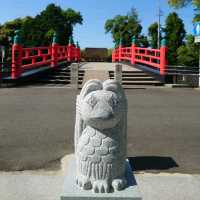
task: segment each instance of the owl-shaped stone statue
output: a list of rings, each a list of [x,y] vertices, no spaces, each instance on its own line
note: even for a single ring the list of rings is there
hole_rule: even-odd
[[[96,193],[107,193],[122,190],[126,187],[127,182],[125,176],[126,145],[127,129],[127,100],[122,86],[117,82],[113,80],[108,80],[104,82],[97,80],[89,80],[83,87],[81,93],[77,97],[76,123],[75,126],[75,140],[76,170],[76,181],[79,187],[85,190],[89,190],[91,189]]]

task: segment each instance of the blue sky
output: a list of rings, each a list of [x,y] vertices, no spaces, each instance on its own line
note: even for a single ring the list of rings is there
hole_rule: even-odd
[[[44,9],[49,3],[54,3],[60,6],[65,9],[69,7],[81,12],[83,16],[84,20],[83,25],[79,25],[75,27],[74,38],[80,42],[81,47],[113,47],[112,38],[110,34],[105,34],[104,26],[106,19],[112,18],[118,14],[126,14],[133,6],[138,12],[139,18],[143,27],[143,33],[147,33],[148,26],[157,20],[156,12],[157,12],[157,0],[6,0],[1,2],[0,19],[1,24],[8,20],[11,20],[18,17],[30,16],[34,16]],[[192,7],[188,7],[177,11],[179,15],[184,21],[186,29],[188,33],[192,33],[193,28],[192,21],[194,14]],[[167,0],[160,0],[161,4],[161,8],[164,14],[161,21],[164,26],[164,19],[169,13],[174,10],[168,7]]]

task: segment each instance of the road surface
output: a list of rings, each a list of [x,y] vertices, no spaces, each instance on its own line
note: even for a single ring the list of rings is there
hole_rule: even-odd
[[[187,173],[200,173],[200,125],[199,121],[200,117],[200,90],[191,89],[150,88],[145,90],[126,90],[128,101],[128,155],[133,162],[136,170],[159,172],[161,171]],[[17,170],[42,168],[53,164],[66,154],[73,154],[73,145],[75,106],[76,95],[79,91],[74,91],[67,88],[39,88],[26,88],[0,89],[0,170]]]

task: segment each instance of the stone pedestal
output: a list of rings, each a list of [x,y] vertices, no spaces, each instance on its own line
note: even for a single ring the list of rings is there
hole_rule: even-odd
[[[100,199],[105,200],[142,200],[142,198],[132,171],[128,160],[126,162],[126,176],[128,183],[128,187],[124,190],[116,192],[106,193],[93,193],[92,190],[82,190],[76,185],[75,176],[75,171],[76,167],[75,160],[75,155],[69,163],[66,173],[65,177],[65,181],[62,195],[61,196],[61,200],[96,200]]]

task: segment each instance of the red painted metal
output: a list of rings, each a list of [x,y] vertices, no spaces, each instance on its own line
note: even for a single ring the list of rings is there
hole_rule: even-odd
[[[67,48],[67,53],[68,51],[67,56],[68,61],[72,60],[73,58],[73,49],[74,45],[70,44],[69,44]]]
[[[14,44],[12,47],[12,76],[11,74],[12,79],[16,79],[19,78],[24,71],[37,68],[44,66],[50,65],[52,67],[56,67],[60,62],[67,61],[71,62],[74,61],[80,61],[80,48],[76,48],[74,45],[60,46],[59,44],[53,43],[52,46],[44,47],[23,48],[20,44]]]
[[[19,44],[14,44],[12,47],[12,71],[11,75],[12,79],[16,79],[20,77],[21,73],[22,69],[21,71],[22,61],[22,46]]]
[[[52,52],[51,66],[52,67],[56,66],[58,63],[58,51],[59,45],[55,43],[53,43],[52,46],[51,51],[52,49],[51,54]]]
[[[131,64],[135,64],[137,63],[144,64],[148,66],[150,66],[159,70],[161,75],[165,75],[167,61],[166,58],[167,48],[164,46],[159,49],[153,49],[136,47],[133,43],[131,47],[123,47],[119,46],[119,48],[113,50],[112,57],[112,62],[121,61],[127,61],[127,60],[131,62]]]

